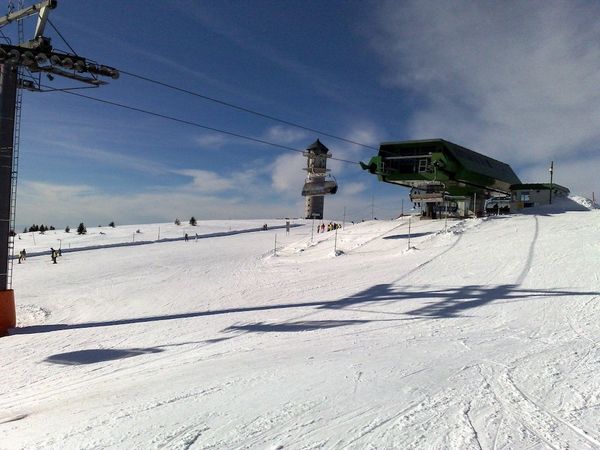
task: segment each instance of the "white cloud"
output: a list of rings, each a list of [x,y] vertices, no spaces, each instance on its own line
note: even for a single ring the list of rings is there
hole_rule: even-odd
[[[102,149],[104,148],[53,141],[52,156],[54,157],[58,156],[71,159],[82,159],[97,162],[101,164],[153,175],[168,175],[171,171],[170,167],[162,163],[142,157],[134,156],[117,151]]]
[[[229,190],[233,188],[234,184],[231,177],[225,177],[213,172],[203,170],[191,169],[182,170],[176,171],[176,173],[192,178],[192,182],[187,186],[191,189],[201,192],[212,193]]]
[[[600,30],[600,4],[592,2],[536,1],[481,2],[461,1],[445,2],[416,0],[404,2],[387,2],[380,8],[377,18],[378,34],[372,36],[375,47],[385,60],[387,67],[386,83],[420,94],[428,102],[413,118],[410,124],[411,136],[417,139],[439,137],[446,138],[514,165],[535,163],[552,159],[580,157],[583,148],[589,153],[600,137]]]
[[[584,196],[591,198],[594,191],[597,199],[600,197],[600,193],[597,189],[598,185],[597,181],[597,170],[600,165],[600,155],[582,160],[560,161],[555,161],[553,182],[565,186],[570,189],[571,193]],[[543,163],[539,163],[528,167],[521,172],[521,177],[524,182],[543,182],[547,183],[550,181],[549,170],[549,164]]]
[[[359,182],[348,182],[339,187],[341,192],[343,190],[344,195],[349,196],[351,196],[364,192],[367,188],[366,184]]]
[[[231,139],[221,134],[205,134],[195,138],[195,141],[200,147],[210,149],[219,149],[230,143]]]
[[[74,226],[81,222],[94,226],[112,221],[123,224],[169,222],[177,218],[187,218],[193,215],[198,219],[230,219],[243,218],[298,217],[302,212],[302,202],[266,202],[263,197],[251,195],[247,196],[239,195],[220,197],[213,193],[199,193],[189,186],[128,194],[111,194],[86,186],[76,186],[36,182],[21,182],[18,193],[17,216],[18,230],[33,223],[42,223],[59,227]]]
[[[269,128],[265,134],[265,140],[268,140],[278,144],[294,144],[301,143],[305,147],[311,143],[307,142],[309,138],[309,134],[305,131],[301,129],[285,126],[277,125]]]
[[[306,176],[306,172],[302,169],[306,167],[306,159],[299,153],[295,154],[283,154],[277,157],[271,167],[271,174],[272,185],[275,190],[282,193],[299,195],[302,189]]]

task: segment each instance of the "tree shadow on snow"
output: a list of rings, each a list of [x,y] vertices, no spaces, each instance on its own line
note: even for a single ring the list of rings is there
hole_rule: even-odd
[[[372,305],[390,305],[405,300],[418,300],[424,305],[409,311],[395,311],[394,313],[415,317],[450,318],[459,316],[464,311],[498,301],[516,301],[537,298],[552,298],[576,296],[598,296],[600,292],[591,292],[544,289],[523,289],[517,284],[489,285],[472,285],[426,289],[414,286],[401,286],[394,284],[379,284],[346,298],[335,300],[318,300],[306,302],[288,303],[231,308],[175,314],[73,324],[49,324],[12,329],[11,334],[31,334],[67,330],[146,323],[240,313],[302,308],[333,309],[351,309],[357,306]],[[311,322],[297,323],[298,332],[310,328]],[[344,321],[344,326],[360,323],[362,321]],[[328,321],[321,323],[321,328],[328,327]],[[294,331],[292,325],[287,325],[287,331]],[[275,325],[258,324],[266,328]],[[313,321],[312,326],[317,326]]]
[[[51,363],[63,365],[80,365],[91,364],[128,358],[140,355],[152,353],[157,353],[165,351],[159,348],[139,348],[137,349],[91,349],[62,353],[49,356],[43,361]]]
[[[154,347],[142,348],[120,349],[109,349],[105,348],[80,350],[52,355],[43,360],[46,362],[63,365],[84,365],[129,358],[146,354],[154,354],[164,352],[166,347],[175,347],[193,344],[211,344],[231,339],[231,337],[223,337],[221,338],[190,342],[184,342],[162,345]]]

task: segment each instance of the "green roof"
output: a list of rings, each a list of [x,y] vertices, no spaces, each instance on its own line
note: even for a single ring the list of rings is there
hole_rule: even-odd
[[[551,185],[550,183],[526,183],[524,184],[514,184],[510,186],[511,191],[520,190],[550,190],[552,185],[552,190],[553,189],[563,191],[569,194],[570,190],[563,186],[554,183]]]
[[[499,180],[508,184],[517,184],[521,182],[510,166],[507,164],[448,141],[441,139],[430,139],[426,140],[398,141],[387,142],[383,142],[380,147],[380,151],[399,149],[402,148],[419,148],[424,149],[431,148],[432,152],[444,151],[449,154],[465,169],[470,172],[486,176],[493,179]]]

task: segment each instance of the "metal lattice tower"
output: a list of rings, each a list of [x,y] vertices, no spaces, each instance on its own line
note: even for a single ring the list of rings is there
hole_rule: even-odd
[[[13,158],[11,174],[11,194],[10,205],[9,228],[10,231],[8,245],[7,289],[12,289],[13,267],[16,230],[16,209],[18,176],[19,152],[20,137],[21,116],[23,92],[19,85],[19,79],[21,81],[24,69],[20,65],[17,74],[17,89],[15,103],[14,132],[13,143]],[[17,20],[18,36],[18,43],[24,43],[24,32],[23,19]],[[24,8],[24,0],[19,0],[19,9]]]

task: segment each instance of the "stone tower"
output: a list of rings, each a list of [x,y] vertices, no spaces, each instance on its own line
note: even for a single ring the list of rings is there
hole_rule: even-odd
[[[326,182],[326,177],[328,170],[326,167],[328,158],[332,156],[328,148],[317,139],[314,143],[309,146],[303,154],[307,157],[307,166],[304,170],[308,171],[302,195],[306,196],[305,211],[305,218],[310,219],[323,219],[324,205],[324,195],[330,193],[335,193],[326,187],[333,182]],[[334,188],[337,190],[337,183]]]

